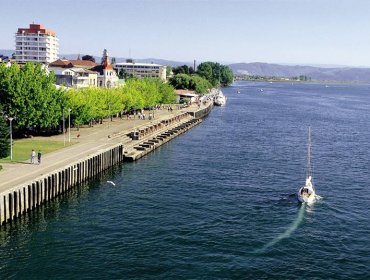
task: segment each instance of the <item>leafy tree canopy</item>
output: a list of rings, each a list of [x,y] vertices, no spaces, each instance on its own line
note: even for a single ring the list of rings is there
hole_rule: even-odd
[[[63,103],[63,95],[61,90],[57,90],[54,83],[55,78],[53,73],[48,74],[41,65],[37,64],[28,63],[21,67],[18,65],[14,64],[6,68],[4,64],[0,64],[0,101],[3,106],[3,110],[6,114],[17,118],[16,126],[20,129],[25,129],[30,127],[45,128],[53,128],[57,126],[61,117],[61,107]]]
[[[193,74],[195,73],[193,67],[190,67],[186,65],[183,65],[172,69],[172,71],[174,75],[181,74]]]
[[[82,60],[91,61],[95,63],[96,62],[94,57],[91,55],[84,55],[83,57],[82,55]]]
[[[233,80],[233,73],[231,69],[227,66],[219,64],[220,63],[210,62],[204,62],[199,65],[197,69],[197,74],[202,77],[208,80],[214,87],[223,86],[228,86],[232,84]]]
[[[213,86],[206,80],[198,75],[193,74],[193,75],[182,74],[178,74],[170,79],[169,83],[176,89],[184,89],[193,90],[200,94],[205,93]]]

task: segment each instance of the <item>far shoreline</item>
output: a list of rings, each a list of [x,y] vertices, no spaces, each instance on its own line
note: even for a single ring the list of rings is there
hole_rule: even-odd
[[[283,83],[302,84],[312,84],[331,85],[370,85],[370,83],[368,82],[358,82],[352,81],[353,82],[346,81],[348,82],[335,81],[315,80],[308,81],[288,80],[284,80],[258,79],[235,79],[234,82],[255,82],[274,83]]]

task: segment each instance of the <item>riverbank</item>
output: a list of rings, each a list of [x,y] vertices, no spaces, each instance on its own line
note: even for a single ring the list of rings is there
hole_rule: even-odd
[[[108,168],[119,162],[123,161],[130,149],[138,151],[135,147],[147,140],[144,136],[149,137],[158,137],[154,134],[166,133],[170,130],[182,125],[190,120],[201,112],[208,114],[213,105],[207,103],[200,107],[193,105],[183,109],[169,110],[165,109],[155,111],[152,120],[132,119],[115,119],[90,128],[83,128],[71,131],[70,141],[76,144],[43,156],[41,164],[32,164],[27,161],[4,165],[4,169],[0,174],[0,224],[4,223],[36,207],[71,188],[76,184],[80,183],[96,175],[103,170]],[[69,134],[50,137],[55,141],[65,141],[69,143]],[[130,157],[134,160],[141,157],[151,151],[156,146],[154,145],[147,151]],[[146,134],[138,140],[131,137],[133,133],[142,131]],[[164,128],[156,130],[152,129],[160,124]]]

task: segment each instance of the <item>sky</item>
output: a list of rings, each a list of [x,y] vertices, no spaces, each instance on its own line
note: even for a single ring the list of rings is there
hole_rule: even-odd
[[[197,61],[217,61],[222,63],[257,62],[315,65],[341,65],[370,67],[370,0],[364,0],[57,0],[0,0],[0,49],[14,49],[14,34],[19,27],[27,27],[32,22],[39,23],[56,32],[60,43],[59,54],[88,54],[100,56],[105,48],[112,57],[157,58],[186,62]]]

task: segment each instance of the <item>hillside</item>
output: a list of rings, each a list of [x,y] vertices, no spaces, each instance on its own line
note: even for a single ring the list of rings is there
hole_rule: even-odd
[[[235,75],[257,75],[261,76],[290,77],[296,77],[302,75],[310,77],[314,80],[316,80],[346,82],[370,82],[370,68],[353,68],[349,67],[337,68],[324,68],[308,66],[298,66],[300,65],[292,66],[275,64],[261,63],[237,63],[228,65],[233,71]]]
[[[185,64],[189,66],[193,65],[192,64],[188,62],[183,62],[167,60],[163,59],[151,58],[145,58],[143,59],[134,59],[135,62],[140,63],[151,63],[164,65],[168,65],[174,67],[176,67],[181,66]],[[71,59],[75,59],[77,58],[79,54],[60,54],[59,57],[62,58]],[[127,58],[117,57],[115,57],[117,63],[124,62],[125,62]],[[96,62],[100,62],[101,58],[101,57],[94,56]],[[85,54],[80,54],[80,58],[81,57]]]
[[[320,67],[296,65],[295,66],[287,65],[274,64],[255,62],[257,63],[236,63],[227,65],[233,70],[235,75],[250,75],[282,77],[290,78],[291,77],[298,77],[302,75],[309,77],[313,80],[343,82],[370,83],[370,68],[340,67],[332,67],[328,68]],[[184,65],[193,66],[192,62],[183,62],[153,58],[145,58],[143,59],[133,59],[137,62],[146,63],[154,63],[164,65],[169,65],[173,67],[177,67],[186,64]],[[60,54],[59,58],[76,59],[79,54]],[[11,57],[13,50],[8,50],[0,49],[0,54],[1,54]],[[125,62],[127,58],[116,57],[116,62]],[[99,63],[101,58],[100,57],[94,56],[97,62]],[[80,57],[84,56],[80,53]]]

